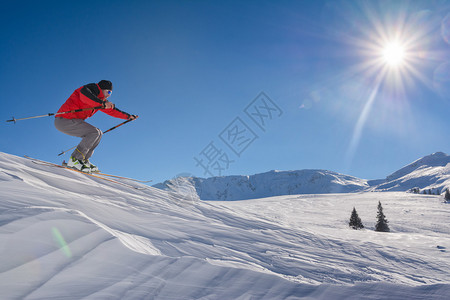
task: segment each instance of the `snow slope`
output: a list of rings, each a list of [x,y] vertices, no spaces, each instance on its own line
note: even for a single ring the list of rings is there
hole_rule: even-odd
[[[149,187],[144,190],[136,190],[68,170],[34,164],[29,160],[0,152],[0,299],[445,299],[449,295],[450,243],[449,204],[444,203],[441,197],[398,193],[365,193],[314,195],[295,195],[234,202],[200,201],[187,190],[180,194]],[[373,232],[377,203],[381,199],[393,233],[379,233]],[[367,229],[362,231],[350,230],[346,223],[354,205]]]

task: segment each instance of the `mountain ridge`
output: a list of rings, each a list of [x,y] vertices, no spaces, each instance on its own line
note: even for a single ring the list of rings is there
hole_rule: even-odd
[[[313,169],[284,171],[274,170],[252,175],[237,175],[205,178],[193,177],[175,178],[153,186],[157,188],[192,194],[203,200],[242,200],[294,194],[313,194],[346,193],[369,191],[379,192],[386,191],[393,191],[428,190],[440,194],[450,187],[450,156],[442,152],[435,153],[425,156],[403,167],[382,179],[374,180],[361,179],[353,176],[327,170]]]

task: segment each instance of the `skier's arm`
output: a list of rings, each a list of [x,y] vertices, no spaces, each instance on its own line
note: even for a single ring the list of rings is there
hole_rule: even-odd
[[[114,104],[108,101],[104,101],[95,95],[99,93],[97,85],[93,84],[89,84],[84,86],[81,90],[82,97],[79,97],[86,103],[95,105],[100,104],[105,105],[105,108],[100,110],[111,116],[122,119],[135,119],[139,116],[129,114],[116,108]]]
[[[131,115],[117,108],[110,102],[106,102],[106,107],[110,106],[111,103],[113,106],[113,108],[109,108],[101,109],[101,111],[111,116],[122,119],[135,119],[138,117],[135,115]]]
[[[95,91],[92,89],[96,89],[98,90],[98,86],[89,84],[84,86],[83,87],[80,92],[81,92],[81,96],[80,99],[84,102],[88,104],[94,104],[94,106],[98,104],[105,104],[105,102],[101,99],[96,96],[99,92],[99,91]]]

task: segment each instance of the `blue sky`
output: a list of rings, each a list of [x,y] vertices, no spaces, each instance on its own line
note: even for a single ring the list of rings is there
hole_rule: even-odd
[[[106,134],[91,160],[105,172],[160,181],[185,173],[205,177],[212,175],[249,175],[271,170],[326,169],[368,179],[382,178],[414,160],[437,151],[449,153],[450,99],[450,1],[89,1],[2,1],[0,5],[0,60],[1,116],[4,120],[56,112],[75,89],[85,84],[105,79],[113,81],[114,91],[110,99],[120,109],[141,117],[137,120]],[[79,140],[62,134],[54,128],[52,117],[1,124],[0,151],[17,155],[28,155],[59,163],[63,159],[56,154],[77,144]],[[403,62],[393,67],[384,60],[383,49],[395,39],[404,49]],[[123,122],[99,112],[87,121],[103,130]]]

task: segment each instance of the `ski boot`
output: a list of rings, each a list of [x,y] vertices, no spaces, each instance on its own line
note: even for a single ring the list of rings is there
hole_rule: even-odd
[[[86,173],[90,173],[92,172],[90,166],[85,163],[81,160],[75,158],[71,156],[67,164],[67,167],[75,169]]]

